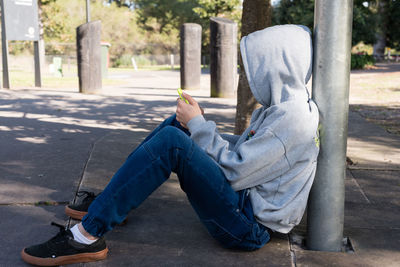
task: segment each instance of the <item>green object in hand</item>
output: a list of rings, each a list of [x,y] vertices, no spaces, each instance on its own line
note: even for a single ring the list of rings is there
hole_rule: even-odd
[[[179,95],[181,99],[181,100],[185,101],[186,104],[189,104],[188,100],[186,99],[182,96],[182,89],[180,88],[177,89]]]

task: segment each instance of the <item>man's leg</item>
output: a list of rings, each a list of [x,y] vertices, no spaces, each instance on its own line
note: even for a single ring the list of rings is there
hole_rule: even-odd
[[[81,220],[87,213],[89,207],[94,200],[98,195],[93,192],[83,191],[78,191],[78,195],[86,196],[77,203],[72,204],[68,204],[65,208],[65,213],[72,218],[77,220]],[[142,141],[140,145],[133,150],[129,156],[131,155],[145,143],[149,140],[162,129],[167,126],[173,126],[178,128],[185,132],[186,134],[190,135],[189,131],[181,126],[179,122],[176,119],[176,115],[174,114],[165,120],[161,123]]]
[[[168,179],[176,164],[176,151],[184,150],[185,146],[180,139],[185,138],[187,142],[192,142],[186,133],[174,126],[165,124],[161,124],[140,146],[131,153],[125,162],[115,174],[105,189],[94,201],[89,208],[88,213],[82,220],[82,225],[88,233],[94,236],[101,236],[123,220],[131,209],[138,207],[146,198],[164,182]],[[170,122],[176,121],[174,117]]]
[[[255,222],[252,211],[250,215],[244,213],[240,195],[231,188],[219,166],[199,147],[191,140],[187,134],[175,127],[165,126],[149,139],[130,155],[125,163],[118,171],[105,189],[90,206],[88,214],[83,218],[82,224],[85,230],[93,236],[101,236],[123,220],[131,209],[138,207],[150,194],[169,178],[172,171],[177,173],[182,187],[199,216],[212,235],[226,246],[231,247],[241,247],[247,249],[253,249],[263,246],[269,239],[268,231]]]
[[[168,126],[173,126],[180,129],[188,135],[190,136],[190,134],[188,130],[182,127],[180,123],[176,120],[176,114],[174,114],[172,115],[166,119],[155,128],[139,145],[136,149],[132,151],[131,155],[139,148],[145,143],[149,140],[156,134],[165,127]]]
[[[255,222],[251,209],[240,203],[246,202],[243,194],[233,191],[219,166],[182,131],[172,126],[166,126],[136,150],[114,176],[103,192],[95,200],[90,207],[87,215],[83,218],[82,225],[85,231],[75,231],[61,229],[59,234],[46,242],[23,249],[21,256],[28,263],[39,265],[59,265],[105,259],[108,251],[104,240],[101,236],[123,220],[130,210],[138,206],[158,187],[167,179],[172,171],[177,173],[182,187],[199,216],[213,237],[220,241],[225,247],[235,247],[250,250],[258,248],[265,244],[270,238],[267,230]],[[91,240],[91,237],[101,237],[96,240]],[[92,236],[84,236],[85,232]]]

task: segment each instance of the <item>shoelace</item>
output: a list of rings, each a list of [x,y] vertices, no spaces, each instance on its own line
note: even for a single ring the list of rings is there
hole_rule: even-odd
[[[65,235],[66,231],[67,232],[65,227],[64,226],[54,222],[51,222],[52,227],[53,226],[57,226],[60,230],[58,234],[54,237],[50,240],[52,241],[55,241],[61,237]]]
[[[48,241],[47,248],[50,250],[52,259],[53,258],[56,258],[59,252],[57,248],[58,247],[60,243],[64,243],[65,241],[70,239],[73,238],[73,237],[68,234],[67,233],[67,229],[62,225],[58,224],[54,222],[50,222],[52,226],[56,226],[60,229],[59,233]]]
[[[97,195],[92,192],[81,190],[83,191],[78,191],[76,195],[78,196],[76,197],[81,197],[86,195],[86,196],[83,200],[83,202],[96,198]]]

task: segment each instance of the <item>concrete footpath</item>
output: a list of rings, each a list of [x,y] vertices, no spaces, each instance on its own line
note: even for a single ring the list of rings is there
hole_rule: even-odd
[[[74,89],[28,89],[0,90],[0,266],[29,266],[20,259],[19,253],[23,247],[45,241],[58,232],[58,228],[49,225],[52,221],[66,225],[75,224],[64,213],[64,206],[72,200],[78,190],[101,191],[128,155],[157,124],[174,112],[179,84],[179,72],[170,71],[148,72],[141,71],[128,75],[127,82],[128,86],[106,87],[101,95],[81,95]],[[270,243],[258,251],[252,252],[231,251],[221,247],[209,236],[186,199],[174,175],[138,208],[129,214],[127,224],[116,228],[105,236],[110,252],[106,261],[71,266],[400,266],[400,136],[387,133],[384,129],[367,121],[356,113],[351,111],[349,118],[348,165],[346,182],[345,225],[344,236],[350,240],[350,251],[337,253],[310,251],[304,249],[306,222],[295,228],[290,235],[274,234]],[[209,99],[209,75],[202,75],[202,90],[190,92],[205,109],[207,119],[216,121],[221,132],[233,133],[236,99]]]

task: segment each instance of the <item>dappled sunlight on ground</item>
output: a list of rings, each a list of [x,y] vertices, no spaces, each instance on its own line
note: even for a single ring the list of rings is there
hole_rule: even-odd
[[[115,171],[127,155],[118,151],[132,150],[152,129],[175,112],[178,95],[176,89],[179,84],[179,72],[166,71],[156,72],[152,71],[147,73],[139,73],[126,80],[124,86],[114,87],[104,87],[100,95],[88,95],[61,88],[48,88],[0,90],[2,96],[0,100],[0,157],[4,160],[0,161],[0,187],[5,190],[9,189],[10,194],[18,194],[10,185],[8,180],[18,182],[23,194],[19,194],[18,203],[31,203],[35,201],[54,201],[58,202],[69,201],[73,195],[85,169],[90,153],[100,153],[106,159],[113,157],[116,162],[115,166],[99,166],[86,172],[96,178],[105,169]],[[206,111],[206,117],[216,121],[220,128],[233,132],[233,127],[236,99],[212,99],[208,97],[209,89],[205,89],[187,92],[195,97]],[[114,142],[115,151],[98,151],[97,147],[101,147],[105,142]],[[0,203],[14,202],[9,195],[0,194]],[[27,192],[42,192],[33,196]],[[203,81],[206,87],[208,78],[204,77]]]
[[[36,240],[45,241],[59,230],[48,225],[50,221],[65,223],[68,219],[64,213],[64,205],[74,198],[77,190],[87,189],[101,191],[132,150],[162,121],[175,112],[180,72],[168,71],[131,73],[126,70],[124,83],[118,86],[104,86],[101,95],[86,95],[78,93],[76,88],[64,88],[56,86],[52,88],[0,90],[0,198],[1,230],[7,232],[1,254],[2,263],[11,266],[23,264],[18,254],[22,247],[32,244]],[[220,261],[212,261],[213,265],[224,265],[228,257],[239,265],[254,261],[252,266],[279,265],[283,260],[292,261],[294,256],[298,265],[322,265],[328,262],[343,266],[360,264],[364,266],[398,262],[399,226],[398,210],[400,203],[399,171],[400,143],[397,136],[388,134],[379,127],[366,121],[355,112],[350,112],[348,156],[353,163],[347,168],[345,219],[345,235],[350,237],[356,250],[355,254],[294,250],[286,236],[274,234],[270,243],[260,250],[247,253],[227,250],[221,247],[207,234],[180,188],[175,174],[137,209],[129,213],[127,226],[119,227],[107,235],[108,244],[113,251],[108,260],[94,265],[130,265],[134,262],[143,263],[158,257],[171,265],[179,265],[181,257],[197,261],[194,265],[203,265],[211,254]],[[397,81],[399,73],[386,67],[381,70],[359,71],[352,73],[352,87],[350,93],[351,108],[369,119],[375,117],[382,119],[397,118],[390,109],[399,110],[397,95],[400,91]],[[214,120],[222,132],[233,133],[236,104],[236,99],[209,98],[209,75],[202,75],[202,90],[188,91],[205,110],[206,119]],[[271,255],[281,255],[271,262]],[[376,236],[371,239],[371,232]],[[385,76],[380,80],[380,74]]]
[[[400,64],[386,64],[380,63],[377,68],[371,70],[357,71],[352,72],[351,77],[350,97],[349,101],[351,110],[356,111],[363,117],[372,122],[380,125],[385,128],[388,132],[400,135]]]

